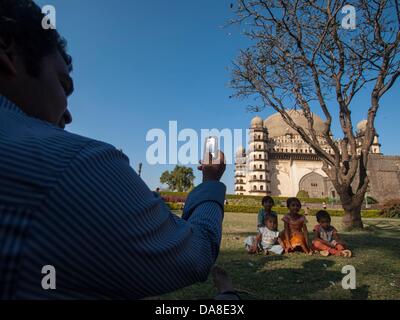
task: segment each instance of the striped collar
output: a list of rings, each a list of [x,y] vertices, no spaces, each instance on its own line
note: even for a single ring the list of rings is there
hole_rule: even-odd
[[[0,95],[0,108],[4,108],[8,110],[10,110],[14,112],[23,114],[24,112],[16,105],[5,97]]]

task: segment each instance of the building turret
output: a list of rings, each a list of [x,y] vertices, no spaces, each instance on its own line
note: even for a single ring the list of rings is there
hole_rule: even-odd
[[[249,142],[249,147],[247,161],[248,172],[247,177],[248,184],[247,185],[249,189],[247,193],[254,195],[265,195],[270,194],[270,182],[268,160],[268,131],[264,124],[263,120],[259,117],[254,117],[251,123]]]
[[[235,194],[240,195],[242,195],[246,193],[246,185],[247,181],[246,177],[247,173],[246,158],[246,152],[245,150],[241,145],[236,152],[235,157]]]

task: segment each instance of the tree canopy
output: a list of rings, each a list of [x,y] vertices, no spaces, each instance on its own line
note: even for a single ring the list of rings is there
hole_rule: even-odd
[[[190,190],[194,185],[194,181],[195,177],[192,168],[177,165],[172,172],[168,171],[163,172],[160,178],[160,183],[167,184],[170,191],[186,192]]]

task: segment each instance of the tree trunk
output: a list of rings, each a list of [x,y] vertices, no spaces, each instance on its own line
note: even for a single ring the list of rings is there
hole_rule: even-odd
[[[343,226],[346,231],[350,231],[356,229],[363,229],[363,223],[361,217],[361,211],[363,200],[363,198],[357,198],[354,196],[346,196],[342,200],[342,204],[344,211],[344,216],[342,222],[343,222]]]

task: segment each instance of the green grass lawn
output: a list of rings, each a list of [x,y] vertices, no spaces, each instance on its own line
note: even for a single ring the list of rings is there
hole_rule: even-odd
[[[309,256],[299,253],[280,256],[248,255],[244,248],[243,242],[246,236],[255,234],[257,216],[252,214],[226,213],[223,228],[223,236],[220,254],[217,263],[225,269],[233,280],[236,289],[240,291],[243,299],[400,299],[400,220],[380,219],[363,219],[367,230],[360,232],[340,233],[354,254],[353,258]],[[198,284],[158,298],[167,299],[211,299],[216,293],[210,277],[206,283]],[[342,278],[346,276],[340,272],[345,265],[353,265],[356,270],[357,290],[344,290],[341,285]],[[332,224],[341,232],[341,218],[333,217]],[[310,232],[316,223],[315,217],[309,217],[308,227]],[[279,229],[283,228],[280,220]]]

